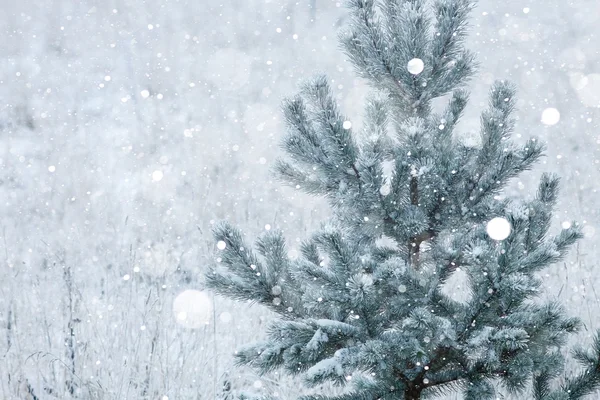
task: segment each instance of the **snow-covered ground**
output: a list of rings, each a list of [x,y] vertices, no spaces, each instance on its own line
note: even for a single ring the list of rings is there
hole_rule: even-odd
[[[324,203],[280,186],[270,174],[283,130],[279,108],[282,98],[294,93],[299,80],[324,71],[333,81],[343,108],[355,127],[360,125],[366,83],[356,78],[337,45],[336,35],[346,16],[340,0],[231,0],[219,2],[183,0],[21,0],[0,0],[0,381],[0,399],[43,399],[225,399],[230,390],[246,387],[290,398],[304,392],[275,375],[264,377],[233,367],[232,353],[237,346],[260,337],[271,315],[256,306],[235,303],[200,291],[201,277],[217,248],[209,232],[214,221],[229,218],[252,236],[263,229],[283,228],[292,247],[328,216]],[[481,0],[473,15],[470,47],[477,52],[481,68],[472,86],[472,99],[461,128],[467,141],[477,141],[479,112],[485,107],[487,89],[494,79],[509,79],[519,84],[519,120],[515,138],[538,136],[548,144],[547,157],[533,171],[513,181],[507,195],[532,196],[541,171],[555,171],[563,177],[560,206],[555,215],[555,228],[573,218],[583,223],[586,236],[566,262],[548,269],[546,295],[557,296],[587,324],[582,339],[599,327],[598,266],[600,154],[600,4],[595,0],[504,0]]]

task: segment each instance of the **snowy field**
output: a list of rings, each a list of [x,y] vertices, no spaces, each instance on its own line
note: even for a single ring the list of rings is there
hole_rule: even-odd
[[[278,375],[263,376],[232,366],[235,347],[261,337],[272,315],[257,306],[235,303],[200,290],[203,273],[213,260],[216,245],[209,231],[216,220],[229,219],[252,237],[264,229],[283,229],[292,248],[329,215],[324,202],[279,186],[270,173],[283,131],[280,101],[295,92],[299,81],[321,71],[328,74],[345,113],[360,127],[365,87],[341,52],[335,36],[347,17],[339,0],[104,0],[0,0],[0,381],[0,399],[227,399],[230,392],[243,387],[289,399],[306,392]],[[596,0],[481,0],[473,15],[469,45],[477,54],[481,67],[472,85],[472,99],[460,128],[467,141],[477,141],[480,111],[485,107],[487,90],[494,79],[512,79],[519,87],[517,140],[536,135],[548,144],[547,156],[534,170],[513,181],[505,195],[532,197],[542,171],[558,172],[564,180],[553,228],[558,230],[564,221],[575,219],[584,224],[585,237],[565,262],[548,269],[545,296],[558,297],[587,327],[580,335],[586,339],[600,326],[599,272],[600,204],[600,3]]]

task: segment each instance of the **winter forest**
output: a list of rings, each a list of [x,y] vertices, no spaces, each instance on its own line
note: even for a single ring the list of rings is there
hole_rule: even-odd
[[[366,400],[385,399],[600,399],[600,299],[599,295],[600,175],[600,3],[596,0],[431,0],[45,0],[0,0],[0,399],[188,399],[209,400],[260,399]]]

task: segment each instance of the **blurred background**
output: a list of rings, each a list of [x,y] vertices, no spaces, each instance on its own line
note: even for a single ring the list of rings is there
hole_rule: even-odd
[[[283,97],[293,95],[299,82],[317,73],[327,73],[342,107],[355,127],[360,126],[367,83],[355,77],[335,38],[346,17],[343,0],[44,0],[0,1],[0,399],[229,399],[240,387],[289,399],[309,391],[279,375],[261,376],[232,364],[235,347],[261,338],[272,315],[257,306],[232,302],[201,291],[202,274],[214,258],[215,243],[210,233],[212,223],[225,218],[240,226],[251,239],[265,229],[283,229],[293,258],[297,253],[294,247],[329,215],[325,202],[278,185],[270,172],[284,129],[279,108]],[[519,85],[519,111],[515,141],[536,135],[548,145],[547,156],[534,170],[514,180],[505,195],[532,197],[541,172],[554,171],[564,178],[554,227],[575,219],[584,225],[585,238],[565,262],[546,270],[546,296],[559,298],[570,311],[584,320],[586,328],[576,340],[587,340],[600,325],[598,260],[600,159],[600,3],[596,0],[481,0],[473,15],[469,45],[477,54],[481,67],[471,86],[472,100],[459,129],[465,140],[477,144],[480,112],[486,106],[486,94],[494,79],[509,79]]]

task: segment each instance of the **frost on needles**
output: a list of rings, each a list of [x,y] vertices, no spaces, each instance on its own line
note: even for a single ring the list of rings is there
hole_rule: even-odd
[[[453,132],[469,100],[464,87],[475,68],[474,55],[463,47],[469,13],[475,4],[469,0],[350,0],[351,23],[339,39],[359,75],[369,81],[375,93],[366,101],[365,123],[360,132],[354,132],[339,109],[325,77],[319,77],[303,85],[299,94],[285,101],[283,109],[288,128],[283,144],[288,159],[278,161],[276,172],[288,185],[329,200],[332,212],[329,222],[302,244],[300,258],[290,260],[282,233],[269,231],[257,240],[254,252],[237,229],[225,222],[213,229],[216,240],[226,243],[213,269],[206,276],[208,286],[224,296],[261,303],[281,316],[269,327],[267,339],[236,352],[237,361],[265,373],[277,369],[291,375],[300,375],[309,387],[332,381],[345,387],[339,395],[315,394],[303,399],[371,400],[417,399],[455,392],[470,400],[496,399],[498,389],[525,398],[562,400],[583,398],[600,388],[600,338],[586,349],[572,352],[583,368],[563,375],[564,357],[561,349],[570,333],[576,332],[581,322],[567,315],[559,304],[536,299],[541,283],[536,273],[561,259],[582,234],[576,224],[555,235],[548,234],[552,210],[557,198],[558,178],[543,174],[536,197],[529,202],[497,198],[509,179],[530,168],[542,156],[543,146],[533,138],[520,147],[509,140],[514,127],[515,88],[502,80],[492,86],[488,107],[481,115],[481,146],[464,146]],[[460,269],[466,276],[470,295],[463,302],[452,299],[444,289],[447,282]],[[502,241],[493,240],[486,232],[486,223],[499,216],[510,223],[510,234]],[[442,96],[446,104],[444,112],[434,113],[431,101]],[[391,166],[392,174],[384,175],[384,165]]]

